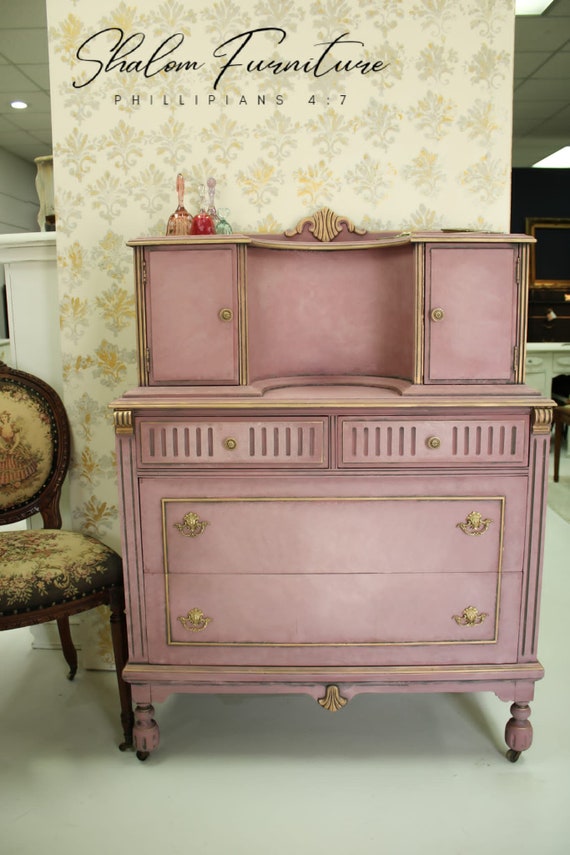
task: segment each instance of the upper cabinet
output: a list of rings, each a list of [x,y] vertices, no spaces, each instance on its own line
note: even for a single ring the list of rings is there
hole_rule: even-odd
[[[520,247],[512,243],[467,245],[460,243],[454,244],[426,244],[425,306],[426,356],[425,383],[507,383],[516,381],[519,359],[520,344],[517,326],[520,303]]]
[[[140,385],[248,385],[258,381],[296,377],[300,385],[313,377],[342,378],[394,378],[414,384],[523,383],[528,261],[528,247],[533,239],[525,235],[480,234],[468,232],[368,233],[325,209],[283,235],[243,235],[192,237],[139,238],[130,242],[135,251],[139,345]]]

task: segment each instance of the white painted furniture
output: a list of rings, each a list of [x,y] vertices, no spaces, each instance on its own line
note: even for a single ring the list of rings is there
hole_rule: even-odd
[[[561,343],[533,342],[527,344],[526,371],[526,383],[547,397],[551,396],[551,385],[554,377],[563,374],[570,374],[570,342]]]
[[[63,386],[56,256],[56,233],[35,232],[33,233],[0,235],[0,264],[4,264],[11,357],[14,367],[35,374],[47,382],[61,395]]]

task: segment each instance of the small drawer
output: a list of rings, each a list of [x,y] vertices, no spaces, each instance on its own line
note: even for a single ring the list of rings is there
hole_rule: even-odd
[[[537,355],[538,356],[526,356],[526,368],[527,372],[533,372],[543,370],[545,369],[546,362],[542,357]]]
[[[553,374],[570,374],[570,354],[561,354],[559,355],[555,355],[553,361]]]
[[[269,467],[300,467],[323,468],[328,467],[327,419],[282,419],[208,421],[204,420],[142,420],[138,426],[140,462],[142,466],[166,466]]]
[[[463,463],[486,465],[490,463],[525,464],[528,452],[528,419],[522,416],[497,420],[371,419],[367,420],[345,419],[340,420],[339,443],[339,466],[344,467],[371,467],[402,465],[417,465],[426,466],[455,465]]]

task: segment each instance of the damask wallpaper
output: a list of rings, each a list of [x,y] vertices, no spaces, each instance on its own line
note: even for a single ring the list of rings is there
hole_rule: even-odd
[[[186,181],[186,206],[193,214],[199,207],[198,187],[211,175],[217,180],[217,206],[226,209],[234,231],[282,231],[324,205],[370,229],[434,229],[442,227],[507,231],[509,220],[514,1],[510,0],[313,0],[285,3],[280,0],[136,0],[48,1],[58,260],[65,397],[73,432],[71,487],[74,526],[120,549],[113,429],[107,403],[137,383],[134,292],[131,253],[125,241],[139,235],[164,234],[168,217],[176,208],[176,174],[181,171]],[[101,640],[100,658],[108,656]]]

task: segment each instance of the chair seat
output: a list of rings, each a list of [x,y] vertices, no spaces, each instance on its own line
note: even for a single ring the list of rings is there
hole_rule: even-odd
[[[122,565],[120,556],[110,548],[94,538],[78,532],[48,529],[0,532],[0,615],[16,614],[45,608],[89,595],[122,583]]]

